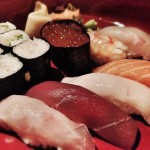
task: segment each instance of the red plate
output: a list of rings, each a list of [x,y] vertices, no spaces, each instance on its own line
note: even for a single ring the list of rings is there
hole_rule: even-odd
[[[122,0],[117,1],[115,0],[102,0],[104,1],[98,0],[90,0],[86,1],[74,0],[65,0],[65,3],[70,2],[76,6],[80,8],[82,14],[84,14],[84,21],[85,21],[94,17],[99,23],[99,27],[103,27],[115,22],[119,22],[124,24],[138,27],[150,33],[150,17],[149,15],[150,5],[149,1],[145,0],[139,0],[135,1],[127,0],[126,1]],[[0,22],[4,21],[8,21],[12,22],[16,24],[18,28],[23,29],[25,29],[24,28],[28,13],[32,10],[33,10],[35,0],[26,0],[26,2],[23,1],[25,0],[1,0],[0,3],[0,11],[1,9],[0,18]],[[32,150],[23,143],[15,137],[12,136],[8,134],[0,133],[0,149],[3,150]],[[141,136],[138,143],[137,150],[149,150],[150,148],[150,127],[144,123],[142,119],[138,118],[137,124],[141,133]],[[99,150],[121,150],[121,149],[101,140],[95,137],[93,137],[94,140]],[[63,4],[64,0],[40,0],[42,1],[48,5],[49,9],[50,10],[59,5]]]

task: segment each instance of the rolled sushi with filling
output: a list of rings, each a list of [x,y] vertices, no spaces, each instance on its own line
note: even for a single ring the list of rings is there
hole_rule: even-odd
[[[10,52],[11,52],[12,48],[17,45],[23,42],[24,41],[25,41],[30,38],[29,35],[27,35],[24,31],[20,30],[13,30],[6,32],[2,34],[0,34],[0,47],[2,47],[5,51],[5,53]]]
[[[13,24],[9,22],[3,22],[1,23],[0,24],[0,34],[13,30],[17,29],[15,28],[17,27]]]
[[[25,76],[25,71],[23,65],[23,63],[16,57],[15,57],[11,54],[6,54],[4,55],[0,55],[0,90],[0,100],[1,100],[6,97],[13,94],[19,94],[24,90],[26,85]]]
[[[64,73],[68,76],[76,76],[88,73],[91,71],[90,64],[91,63],[90,52],[89,47],[90,49],[90,40],[89,36],[83,26],[83,25],[76,21],[72,20],[54,20],[49,22],[48,22],[42,27],[41,32],[41,37],[45,40],[49,42],[51,46],[51,51],[50,49],[51,54],[51,58],[54,64]]]
[[[31,83],[38,83],[43,81],[47,79],[49,75],[50,67],[50,56],[49,51],[50,47],[49,43],[41,39],[33,38],[33,40],[31,39],[29,39],[18,45],[14,47],[12,53],[16,56],[24,63],[27,72],[28,71],[30,76],[31,77],[27,79],[30,80]]]

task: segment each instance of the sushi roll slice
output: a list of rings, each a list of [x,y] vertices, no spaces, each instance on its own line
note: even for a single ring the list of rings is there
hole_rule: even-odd
[[[50,69],[50,56],[49,51],[50,47],[49,43],[41,39],[33,38],[33,40],[29,39],[18,45],[13,48],[13,54],[17,56],[24,64],[26,69],[26,71],[28,71],[30,75],[30,79],[29,80],[33,83],[37,83],[46,80]]]
[[[5,53],[9,52],[13,49],[11,48],[23,42],[24,41],[25,41],[30,38],[24,31],[20,30],[14,30],[1,34],[0,35],[0,45],[5,51]]]
[[[26,83],[25,78],[25,71],[23,67],[23,63],[16,57],[15,57],[11,54],[7,54],[3,55],[0,55],[0,90],[1,88],[0,95],[0,100],[1,100],[6,97],[12,94],[17,94],[21,93],[24,88]]]
[[[91,63],[89,47],[90,47],[90,40],[89,36],[86,32],[82,25],[78,22],[73,20],[54,20],[47,23],[43,26],[41,30],[41,34],[42,38],[50,43],[51,47],[50,51],[51,53],[51,58],[55,65],[63,72],[68,76],[75,76],[83,74],[90,72],[90,61]]]
[[[0,24],[0,34],[13,30],[17,29],[15,28],[17,27],[13,24],[9,22],[3,22],[1,23]]]

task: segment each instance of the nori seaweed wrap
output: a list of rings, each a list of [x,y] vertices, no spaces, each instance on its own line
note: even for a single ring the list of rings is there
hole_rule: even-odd
[[[47,79],[49,75],[50,65],[50,56],[49,51],[50,47],[49,43],[44,41],[45,40],[34,38],[33,40],[29,39],[18,45],[14,47],[12,53],[16,56],[22,61],[25,66],[27,72],[29,72],[30,77],[27,79],[30,80],[30,83],[34,83],[33,84],[41,82]]]
[[[76,76],[87,73],[91,71],[90,65],[91,61],[90,54],[90,40],[89,36],[86,32],[82,24],[76,21],[72,20],[54,20],[47,23],[42,27],[41,32],[41,37],[50,43],[51,47],[50,50],[51,54],[51,58],[54,64],[62,71],[68,76]]]
[[[4,54],[6,55],[0,55],[0,100],[1,100],[6,97],[13,94],[20,94],[26,87],[25,75],[25,71],[23,65],[23,64],[18,58],[13,56],[14,55],[8,54]]]

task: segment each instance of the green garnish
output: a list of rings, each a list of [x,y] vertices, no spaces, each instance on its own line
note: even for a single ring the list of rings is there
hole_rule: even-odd
[[[21,35],[16,35],[17,40],[23,39],[23,34],[19,34]]]
[[[1,23],[0,27],[4,28],[8,28],[8,25],[2,25]]]
[[[84,28],[85,27],[87,31],[92,31],[97,29],[97,25],[98,23],[93,19],[92,19],[88,21],[84,24]]]

